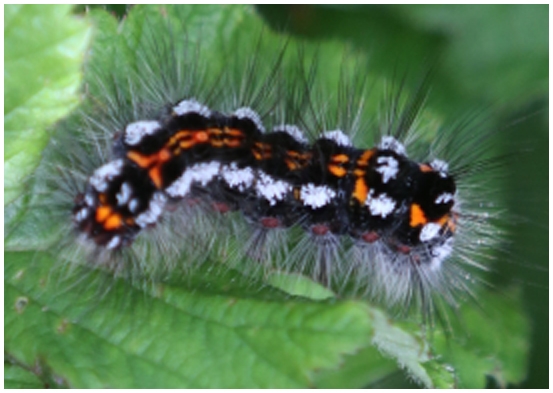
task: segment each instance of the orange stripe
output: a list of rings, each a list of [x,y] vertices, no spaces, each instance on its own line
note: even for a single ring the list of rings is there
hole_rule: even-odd
[[[359,166],[367,166],[370,159],[373,156],[375,152],[374,148],[369,150],[365,150],[359,158],[358,157],[357,164]]]
[[[419,167],[422,172],[430,172],[434,171],[432,167],[430,165],[426,164],[420,164]]]
[[[112,211],[111,207],[107,206],[101,206],[97,208],[95,216],[96,221],[100,223],[104,222],[112,213]]]
[[[354,188],[353,196],[358,200],[360,204],[364,204],[368,194],[368,188],[366,184],[364,179],[361,177],[356,180]]]
[[[410,225],[411,227],[415,227],[419,225],[423,225],[427,223],[428,221],[423,211],[420,206],[420,205],[414,203],[411,205],[410,214]]]
[[[156,166],[152,168],[151,168],[148,173],[150,178],[156,187],[156,188],[160,189],[162,186],[162,179],[160,166]]]
[[[156,155],[152,156],[147,156],[141,155],[141,154],[134,151],[130,151],[127,153],[127,157],[138,165],[143,168],[146,168],[153,164],[157,159]]]
[[[104,223],[104,229],[108,230],[112,230],[120,228],[122,224],[122,220],[121,215],[116,213],[117,214],[112,214]]]
[[[234,148],[239,147],[241,144],[241,142],[242,141],[233,139],[234,140],[225,140],[225,145],[229,147]]]
[[[349,157],[345,154],[339,154],[331,157],[330,161],[334,163],[339,163],[341,164],[349,162]]]
[[[244,138],[245,136],[242,130],[231,128],[225,128],[224,133],[234,137],[239,137]]]
[[[198,143],[205,143],[209,141],[209,136],[207,132],[205,131],[196,131],[194,134],[194,140]]]
[[[335,165],[329,164],[327,167],[330,173],[337,177],[344,177],[347,173],[346,169],[337,165]]]
[[[285,159],[285,163],[290,170],[293,171],[299,169],[299,166],[297,162],[293,160],[289,159]]]

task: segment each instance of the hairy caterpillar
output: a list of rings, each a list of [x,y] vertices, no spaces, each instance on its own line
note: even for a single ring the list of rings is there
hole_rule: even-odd
[[[159,41],[152,40],[137,52],[137,67],[122,67],[124,74],[88,82],[93,104],[98,110],[84,112],[80,126],[65,128],[55,140],[60,147],[46,163],[61,207],[55,211],[66,236],[62,249],[62,258],[79,259],[123,273],[147,275],[148,271],[179,265],[186,271],[206,259],[217,259],[252,276],[269,271],[299,272],[322,282],[343,295],[381,300],[384,305],[402,308],[418,302],[427,315],[434,311],[434,298],[456,305],[458,295],[470,294],[471,281],[479,276],[466,277],[466,266],[485,264],[480,254],[496,241],[497,231],[490,221],[496,210],[492,192],[482,192],[482,172],[490,153],[485,135],[466,143],[466,125],[460,124],[438,131],[418,116],[426,94],[425,87],[414,93],[414,98],[406,101],[402,91],[387,105],[388,122],[376,122],[378,116],[362,78],[352,78],[348,72],[327,84],[320,79],[327,69],[343,71],[342,66],[327,68],[294,48],[278,49],[268,62],[259,62],[268,34],[252,46],[259,54],[228,62],[222,70],[209,68],[211,56],[235,59],[237,54],[223,48],[208,55],[201,51],[209,37],[203,38],[196,48],[193,39]],[[214,199],[229,192],[219,184],[208,184],[218,164],[200,166],[204,162],[191,160],[189,166],[177,164],[176,177],[196,180],[192,194],[163,213],[159,220],[143,215],[144,228],[158,220],[157,228],[133,229],[114,236],[109,230],[120,201],[127,217],[136,221],[153,201],[153,192],[143,194],[137,183],[155,184],[154,179],[163,182],[164,176],[154,176],[142,150],[131,164],[129,141],[140,150],[148,145],[141,143],[148,133],[161,145],[150,152],[159,158],[160,146],[167,146],[167,139],[156,133],[157,129],[166,130],[171,121],[189,122],[192,115],[199,124],[191,135],[180,134],[177,142],[210,142],[205,145],[212,154],[219,140],[199,131],[211,128],[215,135],[231,122],[240,123],[229,129],[252,144],[265,143],[258,155],[293,142],[287,135],[300,129],[306,132],[300,152],[313,154],[313,146],[329,143],[332,151],[320,155],[327,169],[341,174],[344,162],[337,149],[344,148],[347,163],[372,150],[376,160],[366,165],[380,179],[380,188],[391,181],[395,173],[392,157],[398,164],[420,169],[405,173],[403,179],[422,173],[420,164],[431,163],[426,172],[446,178],[445,166],[434,158],[446,158],[458,190],[454,214],[447,212],[446,219],[431,231],[437,237],[436,249],[453,240],[452,255],[432,265],[432,258],[424,250],[434,251],[434,246],[423,245],[423,252],[415,251],[430,234],[424,235],[420,226],[410,244],[399,229],[407,216],[388,217],[386,206],[393,204],[411,206],[406,196],[387,201],[368,191],[363,203],[385,222],[385,232],[364,233],[367,245],[359,246],[348,225],[341,229],[336,210],[330,216],[337,219],[334,225],[319,222],[314,215],[301,210],[325,202],[331,194],[345,197],[332,208],[348,212],[351,184],[332,185],[330,176],[300,177],[296,193],[281,194],[275,183],[283,178],[266,178],[252,162],[238,164],[241,155],[219,157],[232,171],[254,172],[255,181],[221,176],[228,186],[237,185],[235,199]],[[338,129],[355,137],[353,147],[341,146],[321,136],[321,132]],[[284,178],[292,172],[285,161],[277,160],[263,170],[282,171]],[[432,196],[431,203],[450,203],[454,190],[450,183],[447,193]],[[98,188],[107,188],[110,211],[100,210],[101,198]],[[84,243],[75,238],[74,224],[68,216],[73,208],[73,220],[85,235]],[[405,144],[410,160],[404,159],[397,138]],[[121,176],[117,159],[123,159],[121,170],[133,172],[133,176]],[[272,216],[266,214],[273,203],[282,210]],[[138,209],[132,213],[131,200],[139,195]],[[328,135],[346,143],[340,132]],[[259,133],[260,128],[289,131]],[[278,205],[279,197],[290,199],[290,203]],[[281,225],[289,216],[292,225]],[[402,191],[412,197],[413,188]],[[222,143],[235,143],[228,136]],[[277,140],[266,144],[264,137]],[[137,169],[141,161],[147,168]],[[175,180],[162,189],[170,189]]]
[[[216,104],[226,91],[203,100],[194,91],[204,89],[209,83],[197,87],[191,83],[210,76],[198,76],[185,67],[190,91],[179,91],[180,80],[174,82],[179,99],[169,103],[163,111],[153,108],[143,115],[140,101],[132,105],[132,120],[102,126],[102,133],[91,134],[85,127],[85,138],[105,144],[98,167],[89,169],[80,161],[91,156],[86,139],[78,155],[70,158],[72,168],[83,169],[77,176],[87,179],[85,185],[72,183],[72,220],[82,244],[92,249],[92,263],[109,265],[115,269],[128,269],[121,254],[126,254],[136,237],[149,237],[148,227],[167,225],[157,233],[173,232],[172,240],[163,240],[154,235],[153,248],[160,242],[178,254],[193,255],[205,247],[219,243],[223,254],[229,242],[244,243],[243,250],[236,253],[240,261],[251,259],[245,271],[271,269],[307,275],[340,292],[349,285],[353,287],[343,291],[382,299],[391,307],[399,303],[405,308],[416,302],[427,315],[434,311],[433,298],[442,297],[455,306],[459,295],[468,291],[470,284],[462,265],[482,266],[470,255],[479,251],[473,240],[489,245],[494,241],[495,230],[484,217],[491,212],[461,205],[470,173],[464,166],[485,161],[485,152],[462,153],[449,172],[447,163],[440,155],[446,147],[439,136],[433,144],[419,142],[423,137],[417,129],[417,116],[426,94],[424,85],[408,103],[395,98],[398,113],[391,113],[388,125],[362,122],[365,94],[361,79],[351,82],[337,81],[355,86],[342,92],[349,101],[345,107],[337,109],[337,118],[345,125],[351,124],[359,129],[344,128],[333,117],[321,118],[316,88],[317,63],[310,63],[286,47],[263,69],[252,60],[245,61],[261,75],[255,83],[247,72],[228,77],[223,70],[221,88],[230,92],[244,85],[244,91],[253,90],[252,83],[263,86],[253,97],[243,95],[228,114]],[[284,56],[295,66],[300,88],[287,85],[280,75]],[[159,52],[145,56],[139,70],[159,67],[148,63],[162,61],[173,43],[159,44]],[[355,132],[372,134],[373,144],[356,149],[347,135]],[[431,152],[411,160],[409,150],[420,150],[425,143]],[[262,100],[270,103],[269,112],[260,114],[254,104]],[[107,103],[109,117],[119,116],[118,103]],[[149,76],[132,89],[143,90],[153,76]],[[289,103],[293,98],[298,100],[292,110]],[[397,138],[410,142],[407,149]],[[96,118],[90,118],[89,123],[100,123]],[[466,237],[469,227],[473,237]]]

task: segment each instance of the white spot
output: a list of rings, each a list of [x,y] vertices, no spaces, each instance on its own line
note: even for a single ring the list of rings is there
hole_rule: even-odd
[[[394,157],[388,156],[382,156],[377,158],[377,163],[384,165],[379,165],[376,169],[382,176],[382,181],[386,184],[390,179],[394,179],[398,172],[398,161]]]
[[[300,192],[300,198],[304,203],[306,205],[314,209],[319,208],[328,204],[336,195],[335,191],[326,186],[316,186],[310,182],[309,184],[302,186]]]
[[[205,106],[200,103],[194,99],[190,99],[188,100],[184,100],[179,103],[173,108],[173,112],[177,115],[181,116],[192,113],[196,113],[204,117],[210,117],[211,111]]]
[[[277,132],[281,131],[286,133],[293,137],[297,142],[302,143],[308,143],[308,139],[305,137],[303,133],[297,126],[293,125],[280,125],[276,127],[274,127],[273,132]]]
[[[440,245],[436,245],[431,248],[431,252],[432,258],[430,266],[430,270],[438,270],[441,266],[442,262],[452,253],[453,249],[452,244],[453,238],[449,238],[444,244]]]
[[[406,151],[404,145],[391,136],[383,136],[378,146],[379,149],[387,150],[391,150],[400,155],[406,155]]]
[[[127,126],[124,133],[124,140],[126,144],[131,145],[137,145],[145,136],[154,134],[158,130],[162,127],[158,121],[137,121],[139,122],[132,123]]]
[[[94,196],[90,193],[86,193],[85,196],[85,202],[88,206],[93,207],[95,204],[95,200]]]
[[[374,194],[374,190],[371,190],[365,202],[365,206],[369,208],[371,215],[376,216],[380,216],[384,218],[393,212],[397,203],[393,199],[389,197],[384,193],[380,194],[375,199]]]
[[[135,198],[130,201],[128,205],[129,211],[132,213],[136,213],[136,212],[138,209],[140,203],[138,199]]]
[[[228,185],[232,188],[237,188],[241,192],[250,187],[254,180],[254,171],[250,167],[240,168],[239,169],[235,162],[230,165],[226,165],[221,168],[221,176]]]
[[[136,219],[136,224],[143,228],[150,224],[155,223],[162,212],[166,202],[166,196],[160,192],[156,192],[151,199],[147,210],[140,214]]]
[[[89,209],[86,207],[85,207],[80,210],[79,210],[75,216],[75,220],[78,222],[80,222],[86,219],[88,216]]]
[[[435,203],[438,204],[444,204],[448,203],[454,199],[454,198],[453,194],[449,193],[442,193],[436,198]]]
[[[439,172],[440,177],[447,177],[448,171],[448,163],[444,161],[438,159],[434,159],[430,164],[431,167],[435,170]]]
[[[438,236],[441,227],[439,224],[435,223],[429,223],[425,225],[424,225],[420,233],[419,238],[421,242],[425,242],[430,240]]]
[[[352,146],[352,143],[350,138],[340,130],[334,130],[332,131],[328,131],[323,134],[322,139],[326,139],[331,140],[337,143],[338,145],[348,147]]]
[[[220,163],[214,161],[214,162],[196,164],[186,169],[184,173],[167,188],[166,191],[171,197],[184,197],[189,192],[193,182],[199,183],[203,186],[207,185],[219,172],[220,168]]]
[[[121,206],[126,205],[129,200],[132,194],[132,187],[126,182],[124,182],[121,187],[120,191],[116,196],[117,201],[119,206]]]
[[[262,171],[258,171],[259,176],[256,183],[256,189],[257,195],[262,197],[268,201],[271,206],[275,205],[278,201],[283,199],[286,195],[292,188],[287,182],[276,180]]]
[[[258,113],[248,107],[243,107],[238,109],[234,112],[234,116],[239,119],[248,119],[252,121],[261,132],[265,132],[265,129]]]
[[[103,192],[107,191],[108,186],[108,182],[112,180],[115,177],[121,174],[124,162],[123,159],[118,159],[107,164],[97,169],[92,176],[89,181],[92,186],[99,192]]]
[[[106,246],[107,249],[114,249],[120,245],[121,244],[121,240],[120,236],[114,236],[108,243]]]

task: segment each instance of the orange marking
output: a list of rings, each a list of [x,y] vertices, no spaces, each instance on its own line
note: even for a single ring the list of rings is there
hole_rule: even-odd
[[[134,151],[130,151],[127,153],[127,157],[138,165],[143,168],[147,168],[148,167],[158,159],[155,155],[151,156],[147,156],[141,155],[141,154]]]
[[[327,167],[330,173],[337,177],[344,177],[347,173],[346,169],[337,165],[335,165],[329,164]]]
[[[366,173],[366,171],[362,169],[355,169],[353,172],[355,176],[359,177],[363,177]]]
[[[343,177],[347,174],[347,170],[341,166],[349,161],[349,157],[345,154],[337,154],[339,155],[335,155],[330,158],[330,162],[327,167],[328,171],[332,174],[337,177]]]
[[[172,156],[172,152],[167,149],[162,149],[158,154],[158,160],[161,162],[165,162],[169,160]]]
[[[106,194],[103,193],[99,195],[99,200],[101,205],[106,205],[107,203],[107,198]]]
[[[241,145],[241,141],[239,140],[225,140],[226,147],[227,146],[233,148],[239,147]]]
[[[148,173],[150,178],[156,187],[156,188],[160,189],[162,186],[162,180],[161,169],[159,165],[150,169]]]
[[[286,151],[286,154],[291,158],[296,159],[300,157],[301,157],[300,153],[296,151]]]
[[[293,171],[298,169],[299,167],[299,165],[294,161],[289,159],[285,159],[285,163],[290,170]]]
[[[195,140],[194,142],[195,135],[190,131],[186,130],[183,130],[179,131],[168,140],[165,146],[165,147],[170,149],[171,148],[178,144],[182,144],[183,142],[186,144],[192,143],[192,145],[195,144]]]
[[[172,152],[167,148],[165,148],[156,153],[149,156],[144,156],[134,151],[127,152],[127,157],[131,160],[136,163],[143,168],[150,168],[149,172],[149,176],[157,188],[161,188],[163,179],[161,173],[161,168],[164,163],[170,160],[173,156]],[[178,148],[174,150],[177,152],[180,150]],[[181,141],[181,147],[186,148],[183,147]]]
[[[360,204],[364,204],[368,194],[368,188],[366,184],[364,179],[360,177],[356,180],[353,194],[354,198],[358,200]]]
[[[256,159],[259,160],[271,158],[272,154],[272,149],[271,145],[259,142],[255,142],[252,151],[253,154]]]
[[[432,167],[430,165],[426,164],[420,164],[419,167],[422,172],[430,172],[434,171]]]
[[[122,223],[122,218],[120,214],[116,213],[110,216],[104,223],[104,229],[109,230],[117,229],[121,227]]]
[[[458,214],[456,213],[452,213],[452,218],[451,216],[447,223],[449,229],[453,232],[457,231],[456,230],[456,225],[458,218]]]
[[[220,148],[224,146],[224,142],[221,140],[219,140],[211,139],[211,146],[218,148]]]
[[[234,137],[244,138],[245,137],[243,132],[242,131],[242,130],[231,128],[225,128],[224,133]]]
[[[299,200],[300,198],[300,189],[296,187],[296,188],[293,189],[293,196],[295,200]]]
[[[449,214],[447,214],[443,216],[436,221],[441,226],[443,227],[448,221],[450,218]]]
[[[343,164],[349,162],[349,157],[345,154],[339,154],[331,157],[331,162],[336,163]]]
[[[363,166],[361,167],[367,166],[370,159],[373,156],[375,152],[374,148],[363,152],[361,156],[358,158],[357,163],[358,166]]]
[[[272,148],[272,146],[268,144],[260,142],[255,142],[254,145],[260,149],[263,150],[271,150]]]
[[[415,227],[419,225],[423,225],[427,223],[428,221],[424,214],[423,210],[421,209],[420,205],[414,203],[411,205],[410,214],[410,225],[411,227]]]
[[[290,170],[297,170],[302,168],[306,166],[308,161],[310,158],[310,154],[307,153],[303,154],[296,151],[286,151],[286,155],[285,162]]]
[[[188,130],[180,130],[174,134],[170,139],[169,141],[174,143],[174,141],[181,139],[188,138],[192,137],[192,131]]]
[[[448,213],[440,218],[437,222],[443,227],[446,226],[451,232],[455,232],[456,228],[456,223],[458,218],[458,214],[456,213]]]
[[[193,140],[189,140],[185,141],[181,141],[180,140],[179,145],[183,150],[187,150],[191,148],[196,145],[196,142]]]
[[[107,206],[101,206],[97,208],[95,216],[97,222],[103,222],[112,214],[112,210],[111,207]]]
[[[206,143],[208,140],[209,142],[209,137],[208,132],[204,131],[196,131],[194,134],[194,141],[198,143]]]

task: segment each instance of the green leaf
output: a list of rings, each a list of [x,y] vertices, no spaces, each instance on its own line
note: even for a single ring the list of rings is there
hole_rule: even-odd
[[[455,80],[451,81],[454,87],[467,98],[477,99],[495,103],[508,103],[513,106],[514,100],[521,102],[532,98],[536,94],[546,94],[548,87],[548,9],[548,5],[509,4],[511,5],[443,5],[439,6],[422,5],[393,8],[405,19],[430,31],[439,31],[446,37],[448,44],[445,50],[444,69],[454,69]]]
[[[42,382],[40,378],[30,371],[16,365],[5,362],[4,367],[4,388],[9,389],[39,389],[44,388],[44,384]]]
[[[113,282],[108,294],[101,296],[102,282],[109,279],[101,274],[82,271],[65,279],[62,286],[53,272],[55,261],[45,255],[22,253],[7,253],[5,269],[6,284],[5,299],[5,351],[25,364],[33,364],[38,356],[71,387],[142,387],[307,387],[311,385],[313,371],[333,367],[346,355],[368,345],[371,335],[371,324],[367,306],[359,302],[304,302],[272,294],[270,301],[262,290],[254,297],[232,294],[242,292],[225,279],[226,293],[216,293],[217,282],[211,282],[209,290],[163,284],[154,292],[143,292],[124,280]],[[90,284],[80,282],[82,274]]]
[[[521,299],[521,292],[519,288],[512,288],[504,293],[495,293],[491,292],[483,293],[479,296],[479,301],[485,308],[485,312],[478,308],[472,307],[463,307],[457,321],[463,325],[456,330],[458,336],[452,337],[448,336],[441,332],[437,332],[434,337],[433,346],[439,355],[440,361],[451,366],[454,370],[459,388],[482,388],[486,386],[486,377],[493,377],[499,386],[506,387],[510,384],[520,384],[527,375],[527,360],[530,349],[528,339],[530,328]]]
[[[328,288],[304,276],[296,274],[288,274],[280,272],[274,272],[267,277],[267,283],[292,295],[305,297],[316,300],[321,300],[335,297],[335,294]]]
[[[40,154],[49,139],[47,128],[69,112],[80,101],[77,93],[81,80],[81,69],[84,53],[88,43],[91,30],[85,22],[69,15],[71,7],[67,5],[6,5],[5,10],[5,25],[4,29],[5,49],[5,100],[4,113],[5,143],[4,158],[5,172],[4,195],[6,204],[12,201],[24,191],[26,178],[36,166],[40,158]]]

